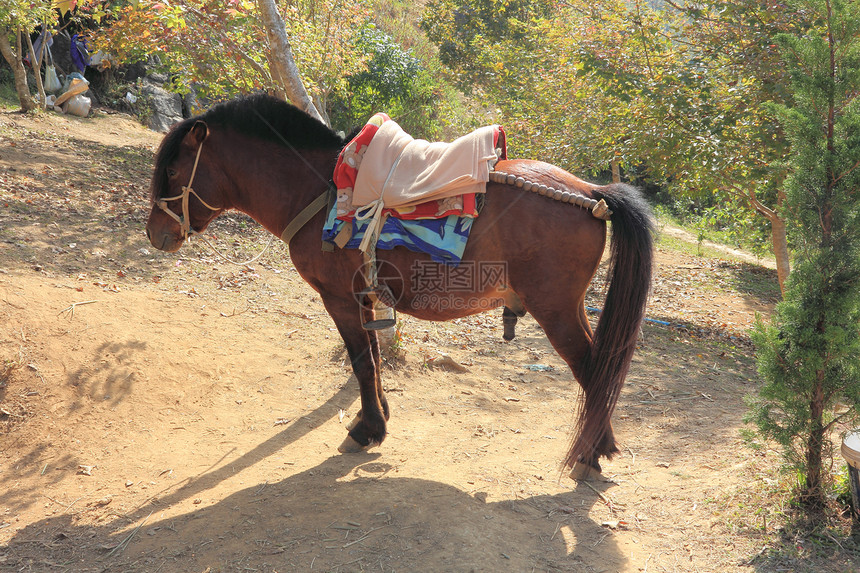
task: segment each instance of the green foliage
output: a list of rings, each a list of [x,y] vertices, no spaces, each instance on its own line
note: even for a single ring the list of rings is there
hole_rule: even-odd
[[[179,0],[173,3],[154,0],[136,0],[113,5],[108,20],[111,25],[102,29],[93,38],[95,46],[111,52],[123,63],[133,63],[157,56],[166,72],[182,79],[176,88],[183,92],[193,83],[201,94],[215,100],[253,91],[276,89],[278,83],[269,70],[267,37],[251,0]],[[292,2],[284,3],[283,12],[295,59],[310,94],[323,106],[329,94],[343,86],[344,78],[364,66],[364,60],[355,56],[353,31],[365,23],[368,11],[362,0],[310,0],[302,3]]]
[[[279,2],[296,63],[306,87],[320,110],[328,114],[334,127],[347,131],[378,111],[385,111],[397,119],[405,129],[421,137],[436,137],[444,126],[435,119],[451,98],[437,79],[401,42],[409,42],[409,27],[400,26],[398,42],[370,24],[370,0],[305,0]],[[171,3],[155,0],[114,3],[109,20],[111,25],[99,31],[94,39],[95,44],[115,54],[121,62],[143,61],[157,55],[163,71],[178,79],[173,89],[184,93],[192,84],[199,94],[213,101],[257,90],[276,90],[278,83],[269,69],[267,39],[251,0],[178,0]]]
[[[108,25],[97,31],[92,41],[95,47],[112,53],[120,64],[131,64],[143,61],[160,62],[160,71],[183,78],[183,82],[172,86],[179,91],[187,91],[192,82],[201,84],[201,95],[215,99],[229,95],[248,91],[256,87],[271,87],[271,79],[261,74],[239,55],[240,46],[250,54],[253,61],[262,67],[266,64],[260,56],[265,45],[261,39],[252,12],[234,3],[191,1],[187,3],[169,3],[147,0],[112,4]]]
[[[419,61],[408,52],[404,50],[386,34],[372,27],[367,27],[359,34],[358,47],[366,52],[370,57],[366,69],[350,76],[348,81],[356,97],[369,101],[375,98],[394,102],[402,99],[405,92],[409,91],[417,74],[423,71]],[[358,93],[361,89],[365,93]]]
[[[860,87],[860,2],[856,0],[794,0],[791,8],[808,18],[809,28],[776,37],[789,76],[790,100],[769,106],[780,117],[792,150],[783,166],[789,170],[785,188],[791,235],[797,252],[795,267],[789,279],[784,301],[778,306],[771,326],[759,323],[754,331],[760,373],[765,383],[753,405],[751,416],[763,436],[774,439],[783,446],[787,462],[804,473],[803,496],[818,507],[823,503],[827,477],[823,472],[823,457],[827,455],[829,432],[838,421],[856,419],[860,396],[860,217],[860,108],[856,103]],[[848,404],[848,411],[837,415],[834,409],[837,403]]]
[[[537,38],[533,32],[533,24],[552,15],[551,2],[544,0],[431,0],[427,4],[420,26],[438,47],[440,60],[458,73],[458,85],[468,91],[475,85],[496,81],[500,75],[504,75],[504,64],[508,53],[520,51],[526,46],[535,46],[534,42]]]
[[[0,28],[4,33],[15,32],[19,29],[31,31],[44,22],[56,22],[56,14],[52,9],[52,2],[43,0],[3,0],[0,4]]]
[[[749,210],[742,200],[726,193],[716,193],[712,196],[682,200],[681,204],[687,205],[687,210],[679,218],[696,229],[703,239],[711,240],[727,245],[733,245],[760,256],[764,256],[769,253],[771,237],[761,225],[760,220],[753,211]]]
[[[11,70],[5,67],[0,70],[0,104],[1,104],[7,107],[13,107],[19,104],[18,97],[13,84],[14,80]]]
[[[394,117],[406,131],[418,137],[432,138],[435,130],[432,121],[434,115],[435,91],[428,73],[410,51],[404,49],[388,35],[374,27],[368,26],[358,35],[357,48],[363,51],[367,60],[367,68],[347,77],[345,89],[332,100],[332,126],[346,131],[362,123],[375,113],[383,111]]]
[[[440,48],[440,57],[459,74],[462,83],[477,84],[504,115],[504,122],[526,136],[522,152],[549,151],[552,160],[579,171],[604,170],[613,159],[630,168],[644,166],[652,182],[671,182],[677,191],[708,193],[721,186],[732,172],[745,182],[753,166],[767,165],[758,150],[770,150],[773,146],[755,146],[756,142],[774,139],[760,132],[771,130],[771,124],[750,112],[758,99],[750,96],[755,86],[750,73],[742,75],[715,43],[723,41],[714,17],[728,18],[730,12],[699,8],[702,20],[664,5],[631,4],[620,0],[596,4],[578,0],[564,3],[508,2],[501,0],[435,0],[429,3],[421,25]],[[701,26],[706,17],[713,24]]]
[[[756,201],[774,207],[785,171],[778,161],[787,149],[779,127],[759,104],[766,100],[784,101],[785,72],[775,59],[774,34],[804,20],[775,1],[741,0],[701,2],[633,3],[621,0],[596,3],[577,0],[562,2],[506,2],[502,0],[434,0],[428,4],[422,24],[460,80],[501,113],[500,121],[509,129],[512,155],[537,157],[593,177],[617,162],[628,175],[636,171],[639,181],[670,188],[674,195],[685,195],[707,206],[724,206],[727,192],[743,200],[742,210],[725,212],[723,218],[750,211]],[[763,220],[743,216],[746,222],[762,228]]]
[[[424,5],[406,0],[374,0],[372,21],[377,28],[387,34],[419,61],[423,71],[421,80],[429,83],[430,91],[427,95],[431,98],[426,104],[408,108],[409,118],[397,117],[398,123],[404,121],[415,126],[408,130],[419,137],[434,140],[451,140],[478,127],[495,122],[494,116],[485,109],[472,105],[473,101],[465,96],[455,85],[448,68],[440,61],[438,48],[427,37],[420,27],[421,16],[424,11]]]

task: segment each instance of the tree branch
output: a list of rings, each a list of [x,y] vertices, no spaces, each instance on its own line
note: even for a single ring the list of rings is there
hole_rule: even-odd
[[[724,188],[739,197],[749,202],[752,207],[762,215],[771,220],[777,217],[776,211],[768,207],[759,201],[757,197],[754,189],[745,190],[738,187],[734,182],[724,181]]]
[[[227,44],[235,50],[247,64],[259,74],[267,81],[271,81],[272,77],[267,70],[242,50],[225,34],[219,31],[216,27],[209,24],[210,15],[206,14],[183,2],[183,7],[196,16],[202,21],[206,23],[218,36],[221,42]]]
[[[844,177],[850,174],[854,171],[859,167],[860,167],[860,160],[858,160],[853,166],[841,174],[833,180],[832,184],[834,184],[841,180]]]
[[[829,431],[831,427],[842,421],[844,419],[850,414],[852,414],[852,409],[849,408],[847,411],[837,416],[823,427],[824,431]]]

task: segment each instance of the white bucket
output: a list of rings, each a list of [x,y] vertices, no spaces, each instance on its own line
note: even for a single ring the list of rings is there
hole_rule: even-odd
[[[848,433],[843,440],[841,448],[841,452],[847,463],[848,467],[848,474],[852,499],[852,505],[853,509],[852,513],[854,520],[860,522],[860,428]]]

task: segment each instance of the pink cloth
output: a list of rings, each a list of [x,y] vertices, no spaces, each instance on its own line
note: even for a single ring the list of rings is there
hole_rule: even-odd
[[[497,160],[494,144],[498,126],[485,126],[450,143],[431,142],[412,138],[392,119],[382,123],[363,156],[356,179],[351,203],[357,207],[367,205],[381,199],[386,208],[398,208],[470,193],[485,193],[491,165]]]

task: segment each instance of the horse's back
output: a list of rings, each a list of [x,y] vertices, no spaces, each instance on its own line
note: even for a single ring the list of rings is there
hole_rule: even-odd
[[[570,203],[565,203],[513,185],[490,182],[487,186],[484,208],[474,222],[464,258],[483,260],[495,256],[501,260],[539,263],[544,260],[566,261],[574,253],[577,265],[596,266],[602,255],[605,242],[605,222],[592,216],[591,211]],[[527,160],[498,161],[496,171],[511,174],[531,182],[590,197],[600,186],[585,181],[556,166],[544,162]]]
[[[495,171],[511,174],[529,180],[571,192],[576,192],[592,198],[592,192],[600,186],[581,179],[559,167],[545,162],[533,160],[518,159],[516,160],[501,160],[495,166]]]

